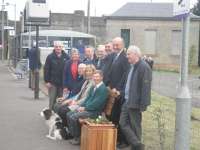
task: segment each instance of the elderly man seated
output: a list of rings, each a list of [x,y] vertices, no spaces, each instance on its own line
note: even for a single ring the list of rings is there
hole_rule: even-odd
[[[90,90],[88,95],[85,100],[80,106],[77,110],[73,111],[67,113],[67,118],[68,126],[70,134],[75,138],[70,141],[71,144],[76,145],[80,144],[80,126],[79,119],[90,118],[95,118],[99,115],[101,114],[106,103],[106,101],[108,94],[108,90],[104,83],[102,82],[103,78],[103,73],[99,70],[97,70],[93,75],[93,79],[95,84]]]

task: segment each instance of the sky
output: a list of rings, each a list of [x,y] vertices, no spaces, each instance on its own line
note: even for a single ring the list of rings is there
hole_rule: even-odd
[[[114,12],[122,6],[128,2],[172,2],[175,0],[90,0],[91,6],[91,16],[99,16],[112,14]],[[89,0],[48,0],[49,2],[49,8],[51,11],[52,12],[69,13],[73,13],[75,9],[76,10],[84,10],[86,15],[87,11],[87,1]],[[8,12],[9,19],[15,20],[14,19],[15,13],[13,4],[16,4],[16,11],[17,21],[18,19],[19,21],[20,11],[23,11],[25,4],[27,0],[4,0],[5,3],[10,3],[10,5],[5,7]],[[190,7],[194,7],[192,6],[198,1],[196,0],[190,0]],[[2,0],[0,0],[0,4],[2,4]]]

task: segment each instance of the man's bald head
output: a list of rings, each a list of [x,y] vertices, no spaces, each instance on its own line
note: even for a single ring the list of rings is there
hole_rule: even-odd
[[[114,52],[118,53],[119,52],[124,48],[124,41],[121,37],[117,37],[112,40],[113,48]]]
[[[120,37],[116,37],[111,41],[113,42],[117,42],[124,43],[124,40]]]

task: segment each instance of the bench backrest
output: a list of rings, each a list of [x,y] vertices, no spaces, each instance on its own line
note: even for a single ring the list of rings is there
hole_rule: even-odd
[[[103,112],[106,116],[110,116],[111,115],[113,106],[119,95],[116,91],[113,91],[108,87],[109,94],[108,95],[107,101],[104,109]]]

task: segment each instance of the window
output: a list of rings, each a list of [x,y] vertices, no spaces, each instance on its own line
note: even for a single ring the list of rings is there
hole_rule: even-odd
[[[181,34],[181,30],[173,30],[172,33],[172,40],[171,43],[172,43],[171,47],[172,45],[171,50],[171,55],[180,55],[180,52],[182,48],[182,41]]]
[[[29,47],[29,37],[24,35],[23,37],[22,35],[22,47]]]
[[[48,47],[54,47],[54,41],[64,41],[66,39],[63,37],[49,36],[48,39],[48,45],[49,43]]]
[[[158,31],[154,30],[145,30],[145,46],[144,53],[147,54],[155,54],[156,50],[156,32]]]
[[[121,37],[123,38],[125,45],[126,48],[128,48],[130,43],[130,29],[121,29]]]

